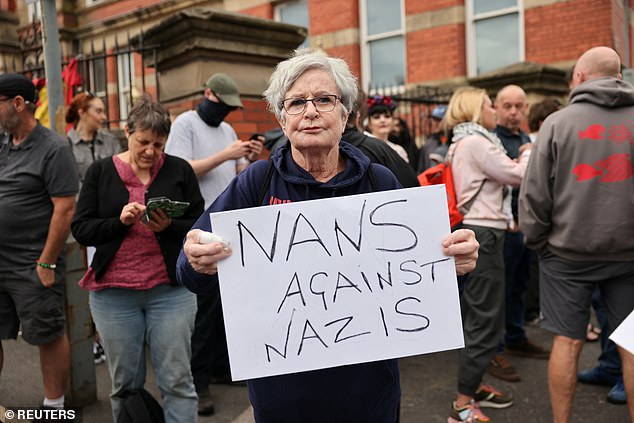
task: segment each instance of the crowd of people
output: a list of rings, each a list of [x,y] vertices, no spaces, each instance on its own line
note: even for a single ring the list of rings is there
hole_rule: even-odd
[[[118,422],[127,397],[145,386],[147,348],[159,387],[166,422],[191,422],[216,410],[210,384],[231,379],[231,375],[217,271],[219,262],[232,254],[231,246],[201,240],[201,232],[214,232],[209,213],[419,186],[416,174],[443,161],[451,166],[462,223],[442,240],[442,252],[456,260],[465,347],[460,350],[455,399],[448,398],[448,422],[490,422],[483,409],[512,407],[514,396],[485,382],[485,373],[510,383],[522,380],[508,355],[548,360],[548,385],[554,422],[569,422],[576,382],[610,385],[609,402],[626,403],[633,421],[634,355],[606,338],[634,308],[634,228],[632,132],[611,130],[628,127],[634,108],[634,87],[622,81],[619,55],[609,47],[595,47],[583,53],[572,70],[568,106],[551,97],[529,106],[525,91],[514,83],[500,88],[493,100],[483,88],[457,87],[447,105],[438,105],[431,111],[431,133],[419,149],[396,102],[388,96],[363,96],[346,62],[319,52],[301,52],[278,64],[263,95],[281,129],[242,141],[225,118],[243,105],[237,85],[229,75],[217,72],[204,81],[200,105],[172,119],[166,108],[145,94],[132,106],[124,128],[127,148],[121,149],[118,141],[104,128],[107,117],[103,101],[87,91],[76,94],[67,111],[68,135],[66,140],[40,124],[33,115],[37,94],[31,81],[18,73],[0,76],[0,190],[0,340],[17,338],[19,329],[25,342],[39,347],[45,408],[63,409],[70,365],[64,301],[65,267],[64,246],[70,233],[90,250],[87,271],[78,284],[89,292],[90,309],[96,330],[95,361],[106,361],[112,384],[110,395],[113,421]],[[247,386],[256,422],[398,422],[401,392],[396,358],[249,380]],[[592,303],[600,323],[602,352],[596,368],[580,372],[576,365],[588,332]],[[527,321],[536,322],[554,334],[552,350],[529,339],[524,328]],[[161,201],[159,208],[149,208],[150,200]],[[267,147],[270,160],[259,160]],[[0,372],[4,356],[0,342]]]

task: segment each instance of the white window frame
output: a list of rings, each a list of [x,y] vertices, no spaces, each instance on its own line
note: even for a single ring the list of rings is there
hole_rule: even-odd
[[[368,35],[367,16],[367,0],[359,0],[360,36],[361,58],[361,81],[363,90],[368,90],[369,84],[372,80],[369,42],[400,36],[403,38],[404,60],[404,69],[403,69],[405,85],[407,80],[407,60],[406,35],[406,26],[405,7],[404,0],[399,0],[400,4],[401,18],[401,25],[400,29],[386,32],[378,34]],[[394,87],[384,87],[390,89],[403,89],[404,86],[396,86]]]
[[[311,47],[310,28],[310,16],[308,13],[308,0],[291,0],[287,1],[279,2],[273,4],[274,21],[281,22],[281,14],[280,12],[284,7],[294,3],[304,3],[306,6],[307,12],[309,19],[308,33],[305,42],[307,42],[307,48]]]
[[[473,77],[478,75],[477,70],[475,24],[478,21],[490,18],[497,17],[517,13],[518,17],[518,43],[519,41],[518,51],[519,55],[518,62],[523,62],[525,59],[525,40],[524,7],[524,0],[517,0],[516,6],[504,8],[488,12],[475,14],[474,11],[474,0],[465,0],[466,12],[466,20],[467,24],[466,33],[467,61],[467,67],[468,77]]]
[[[41,5],[39,0],[27,0],[27,12],[28,16],[27,17],[28,23],[32,23],[40,21],[42,16]]]
[[[116,55],[118,93],[120,125],[125,125],[132,105],[130,100],[135,82],[135,66],[134,53]],[[124,69],[125,65],[124,60],[128,63],[128,71]]]

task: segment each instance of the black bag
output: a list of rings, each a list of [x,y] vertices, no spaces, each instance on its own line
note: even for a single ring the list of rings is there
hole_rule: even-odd
[[[165,423],[165,420],[162,407],[154,397],[144,389],[131,391],[127,391],[119,396],[124,399],[122,408],[118,417],[117,423]]]

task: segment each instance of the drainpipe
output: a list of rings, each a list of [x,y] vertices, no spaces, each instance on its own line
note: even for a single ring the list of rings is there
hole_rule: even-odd
[[[62,88],[63,87],[61,73],[61,54],[55,0],[40,0],[42,11],[42,16],[41,20],[42,28],[42,39],[44,54],[45,72],[49,106],[48,107],[51,130],[58,132],[60,135],[65,136],[64,119],[64,104]]]

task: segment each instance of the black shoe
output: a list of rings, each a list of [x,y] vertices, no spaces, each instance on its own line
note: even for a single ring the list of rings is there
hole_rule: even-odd
[[[205,416],[213,415],[215,411],[214,403],[209,392],[202,393],[198,393],[198,415]]]

